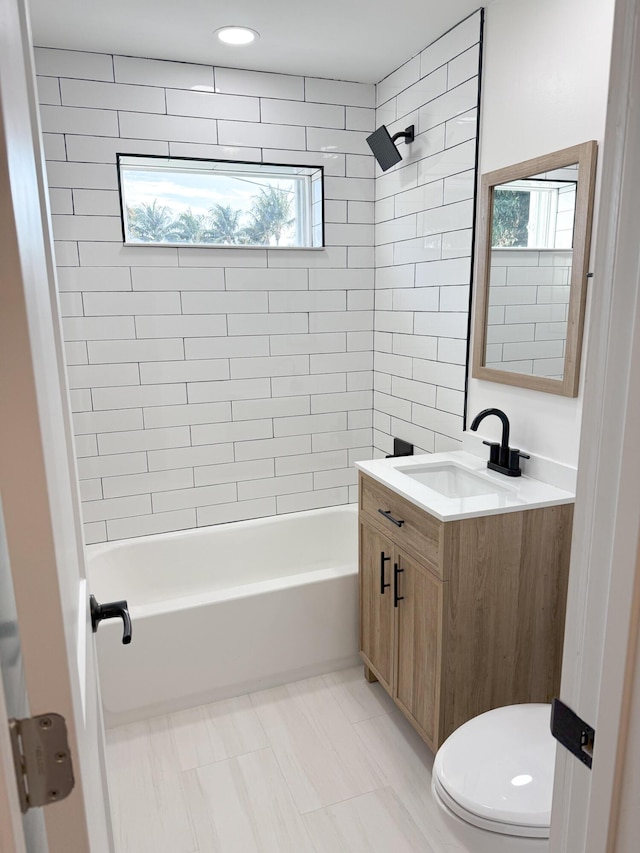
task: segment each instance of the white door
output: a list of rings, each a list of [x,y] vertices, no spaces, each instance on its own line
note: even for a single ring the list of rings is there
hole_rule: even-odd
[[[563,749],[558,749],[551,838],[551,853],[632,853],[638,850],[638,837],[630,847],[622,833],[616,842],[618,815],[634,817],[640,797],[640,775],[632,761],[635,774],[622,782],[627,750],[639,743],[628,734],[637,628],[640,611],[640,576],[636,578],[640,527],[640,255],[638,238],[640,217],[640,0],[617,0],[614,30],[608,111],[602,165],[602,191],[596,245],[577,494],[561,694],[561,698],[596,731],[592,772]],[[634,810],[618,811],[629,797]]]
[[[49,853],[108,853],[113,850],[104,764],[104,736],[96,673],[93,637],[90,627],[74,455],[72,449],[49,222],[34,87],[29,27],[23,0],[0,0],[0,484],[4,522],[5,561],[10,567],[21,640],[24,679],[30,714],[60,713],[66,720],[76,783],[70,797],[41,809]],[[41,853],[41,843],[28,853]],[[7,705],[18,697],[8,695]]]

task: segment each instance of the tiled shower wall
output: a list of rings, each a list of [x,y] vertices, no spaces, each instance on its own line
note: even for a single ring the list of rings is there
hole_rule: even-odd
[[[417,451],[432,452],[457,448],[462,435],[473,230],[482,12],[478,11],[391,74],[377,86],[376,126],[385,123],[392,134],[414,124],[417,139],[410,145],[399,144],[405,160],[386,173],[376,172],[375,232],[376,258],[375,289],[375,348],[374,443],[378,455],[391,452],[393,435],[414,443]]]
[[[374,86],[54,49],[37,49],[36,57],[65,342],[87,542],[94,542],[338,504],[355,499],[354,459],[372,456],[373,278],[373,160],[364,138],[374,127]],[[128,247],[122,245],[115,160],[117,152],[324,165],[325,171],[326,250],[310,251]]]
[[[354,460],[373,456],[372,419],[376,413],[375,452],[390,452],[392,435],[403,437],[427,453],[457,445],[462,423],[473,203],[480,20],[478,12],[374,87],[362,84],[44,48],[35,50],[67,360],[87,542],[96,542],[345,503],[357,499]],[[126,247],[122,245],[115,161],[117,152],[323,165],[325,170],[325,250],[315,251]],[[400,165],[374,179],[374,161],[364,139],[382,121],[394,132],[414,122],[418,136]],[[373,400],[374,263],[376,274],[375,406]],[[374,259],[374,182],[377,200],[376,255]]]

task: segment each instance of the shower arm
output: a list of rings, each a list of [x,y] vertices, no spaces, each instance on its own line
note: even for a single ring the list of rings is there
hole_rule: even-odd
[[[414,125],[411,125],[403,131],[398,132],[391,137],[392,143],[399,139],[404,139],[405,143],[408,144],[414,141],[415,137],[415,129]]]

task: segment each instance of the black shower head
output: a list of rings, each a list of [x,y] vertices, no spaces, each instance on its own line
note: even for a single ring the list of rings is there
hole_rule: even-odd
[[[395,145],[395,140],[399,138],[404,138],[407,143],[414,141],[414,126],[412,125],[402,132],[396,133],[392,138],[385,125],[383,125],[372,133],[366,140],[382,170],[385,171],[403,159]]]
[[[402,160],[401,156],[392,140],[390,134],[384,124],[373,133],[367,137],[367,142],[380,166],[384,172],[394,165]]]

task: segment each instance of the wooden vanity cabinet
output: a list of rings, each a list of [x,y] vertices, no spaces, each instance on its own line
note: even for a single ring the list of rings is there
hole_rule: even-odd
[[[360,558],[360,649],[369,681],[378,679],[433,751],[463,722],[491,708],[522,702],[548,702],[559,692],[573,504],[445,522],[439,521],[373,479],[361,474],[359,514]]]

